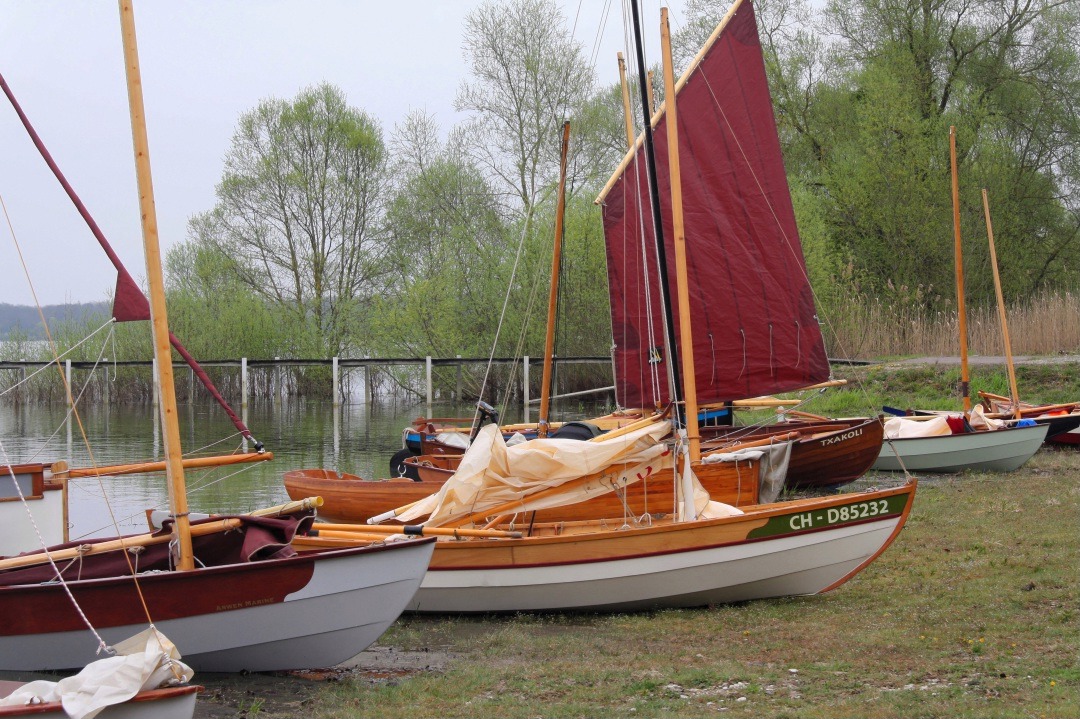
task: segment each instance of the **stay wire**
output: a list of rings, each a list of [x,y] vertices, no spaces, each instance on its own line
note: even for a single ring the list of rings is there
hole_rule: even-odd
[[[33,282],[31,278],[26,260],[2,195],[0,195],[0,206],[22,269],[46,336],[46,341],[61,380],[67,400],[90,460],[91,467],[97,467],[93,449],[90,445],[85,427],[74,403],[71,388],[64,373],[60,367],[58,349],[46,319]],[[153,621],[127,547],[120,533],[114,512],[110,504],[106,501],[106,508],[121,543],[122,552],[143,610],[149,624],[153,625]],[[99,642],[98,652],[105,651],[112,654],[113,650],[105,643],[86,618],[70,590],[64,582],[47,548],[43,547],[49,562],[76,609]],[[104,495],[104,488],[99,474],[97,479]]]

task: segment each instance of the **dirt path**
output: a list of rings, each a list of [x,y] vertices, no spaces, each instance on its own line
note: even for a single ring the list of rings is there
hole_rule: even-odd
[[[1035,356],[1013,356],[1014,364],[1051,364],[1080,363],[1080,355],[1071,355]],[[961,362],[959,356],[943,356],[939,357],[921,357],[885,362],[880,363],[887,365],[957,365]],[[1002,356],[993,356],[973,355],[969,357],[969,365],[1006,365],[1006,358]]]
[[[198,698],[194,719],[227,719],[253,717],[272,719],[289,719],[311,715],[310,704],[326,682],[365,682],[372,685],[392,684],[419,673],[442,671],[453,655],[442,651],[409,652],[376,645],[335,669],[309,672],[254,673],[248,674],[196,674],[195,681],[206,688]]]

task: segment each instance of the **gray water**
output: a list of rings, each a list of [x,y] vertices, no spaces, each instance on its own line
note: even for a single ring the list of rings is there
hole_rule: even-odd
[[[256,403],[248,407],[245,423],[274,456],[273,461],[185,472],[190,512],[244,512],[288,501],[281,476],[290,469],[326,468],[370,478],[388,477],[390,456],[402,447],[402,430],[417,417],[471,417],[473,405],[384,403],[343,405],[335,409],[329,401],[306,401]],[[163,450],[155,410],[149,405],[92,407],[80,411],[90,450],[82,440],[78,425],[73,423],[69,445],[64,405],[0,404],[0,464],[66,460],[73,468],[161,459]],[[145,509],[168,507],[164,472],[79,480],[69,482],[70,539],[146,531]],[[242,446],[242,439],[217,404],[198,404],[179,408],[182,451],[186,454],[227,454]],[[552,409],[554,419],[574,419],[597,414],[596,407],[574,402],[572,406]],[[518,421],[520,417],[508,416],[505,421]]]

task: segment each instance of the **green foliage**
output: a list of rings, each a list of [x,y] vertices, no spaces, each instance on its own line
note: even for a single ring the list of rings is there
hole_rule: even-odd
[[[582,46],[570,38],[567,20],[552,0],[489,0],[471,11],[461,32],[468,78],[458,90],[457,106],[469,119],[445,133],[425,115],[409,117],[385,144],[379,124],[331,86],[310,87],[291,100],[267,99],[241,118],[225,164],[216,207],[192,220],[188,244],[170,254],[170,296],[179,328],[202,354],[288,355],[479,356],[495,354],[539,356],[543,348],[562,120],[572,121],[557,346],[558,354],[606,354],[611,336],[600,213],[589,203],[618,165],[626,149],[620,85],[597,83]],[[946,326],[955,307],[948,127],[957,127],[962,229],[969,310],[994,302],[981,189],[987,188],[1006,300],[1066,294],[1080,286],[1080,165],[1075,149],[1080,143],[1080,58],[1072,32],[1080,21],[1080,4],[1045,0],[1007,6],[988,0],[831,0],[823,6],[802,0],[756,0],[755,10],[808,271],[823,318],[838,317],[837,342],[858,355],[873,317],[912,319],[896,325],[884,352],[908,352],[913,326]],[[679,65],[691,60],[729,6],[728,0],[692,0],[673,41]]]
[[[208,289],[227,282],[230,274],[266,302],[290,333],[293,345],[279,348],[283,354],[299,351],[323,355],[344,353],[358,346],[357,322],[373,299],[377,282],[384,272],[385,245],[378,225],[385,188],[386,153],[378,123],[360,110],[349,107],[340,89],[325,85],[304,90],[292,101],[269,99],[241,117],[217,192],[218,206],[193,220],[190,241],[198,245],[189,258],[206,262],[192,270],[198,283]],[[172,265],[185,264],[179,257]]]
[[[1073,37],[1080,5],[1043,0],[1009,6],[987,1],[831,0],[821,12],[802,0],[759,0],[755,4],[785,157],[814,286],[827,305],[832,289],[823,287],[840,258],[844,276],[858,292],[890,302],[918,304],[928,312],[948,307],[954,296],[948,126],[957,126],[966,279],[971,303],[994,303],[981,188],[989,192],[1000,268],[1007,298],[1024,297],[1039,291],[1075,288],[1080,280],[1080,224],[1075,187],[1080,175],[1074,152],[1080,133],[1074,108],[1080,95],[1080,60]],[[684,63],[730,5],[720,0],[693,0],[676,43]],[[799,201],[800,189],[817,194],[818,202]]]

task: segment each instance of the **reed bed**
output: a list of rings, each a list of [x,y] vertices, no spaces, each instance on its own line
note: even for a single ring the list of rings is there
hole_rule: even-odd
[[[867,359],[899,356],[951,356],[959,353],[959,321],[955,309],[929,312],[922,306],[914,303],[894,303],[878,298],[861,298],[853,301],[838,303],[826,319],[823,327],[829,356],[857,359]],[[1070,292],[1046,292],[1006,307],[1007,323],[1014,355],[1047,355],[1076,352],[1080,347],[1080,295]],[[1004,347],[998,310],[993,306],[969,306],[967,323],[969,351],[976,355],[1004,355]]]

